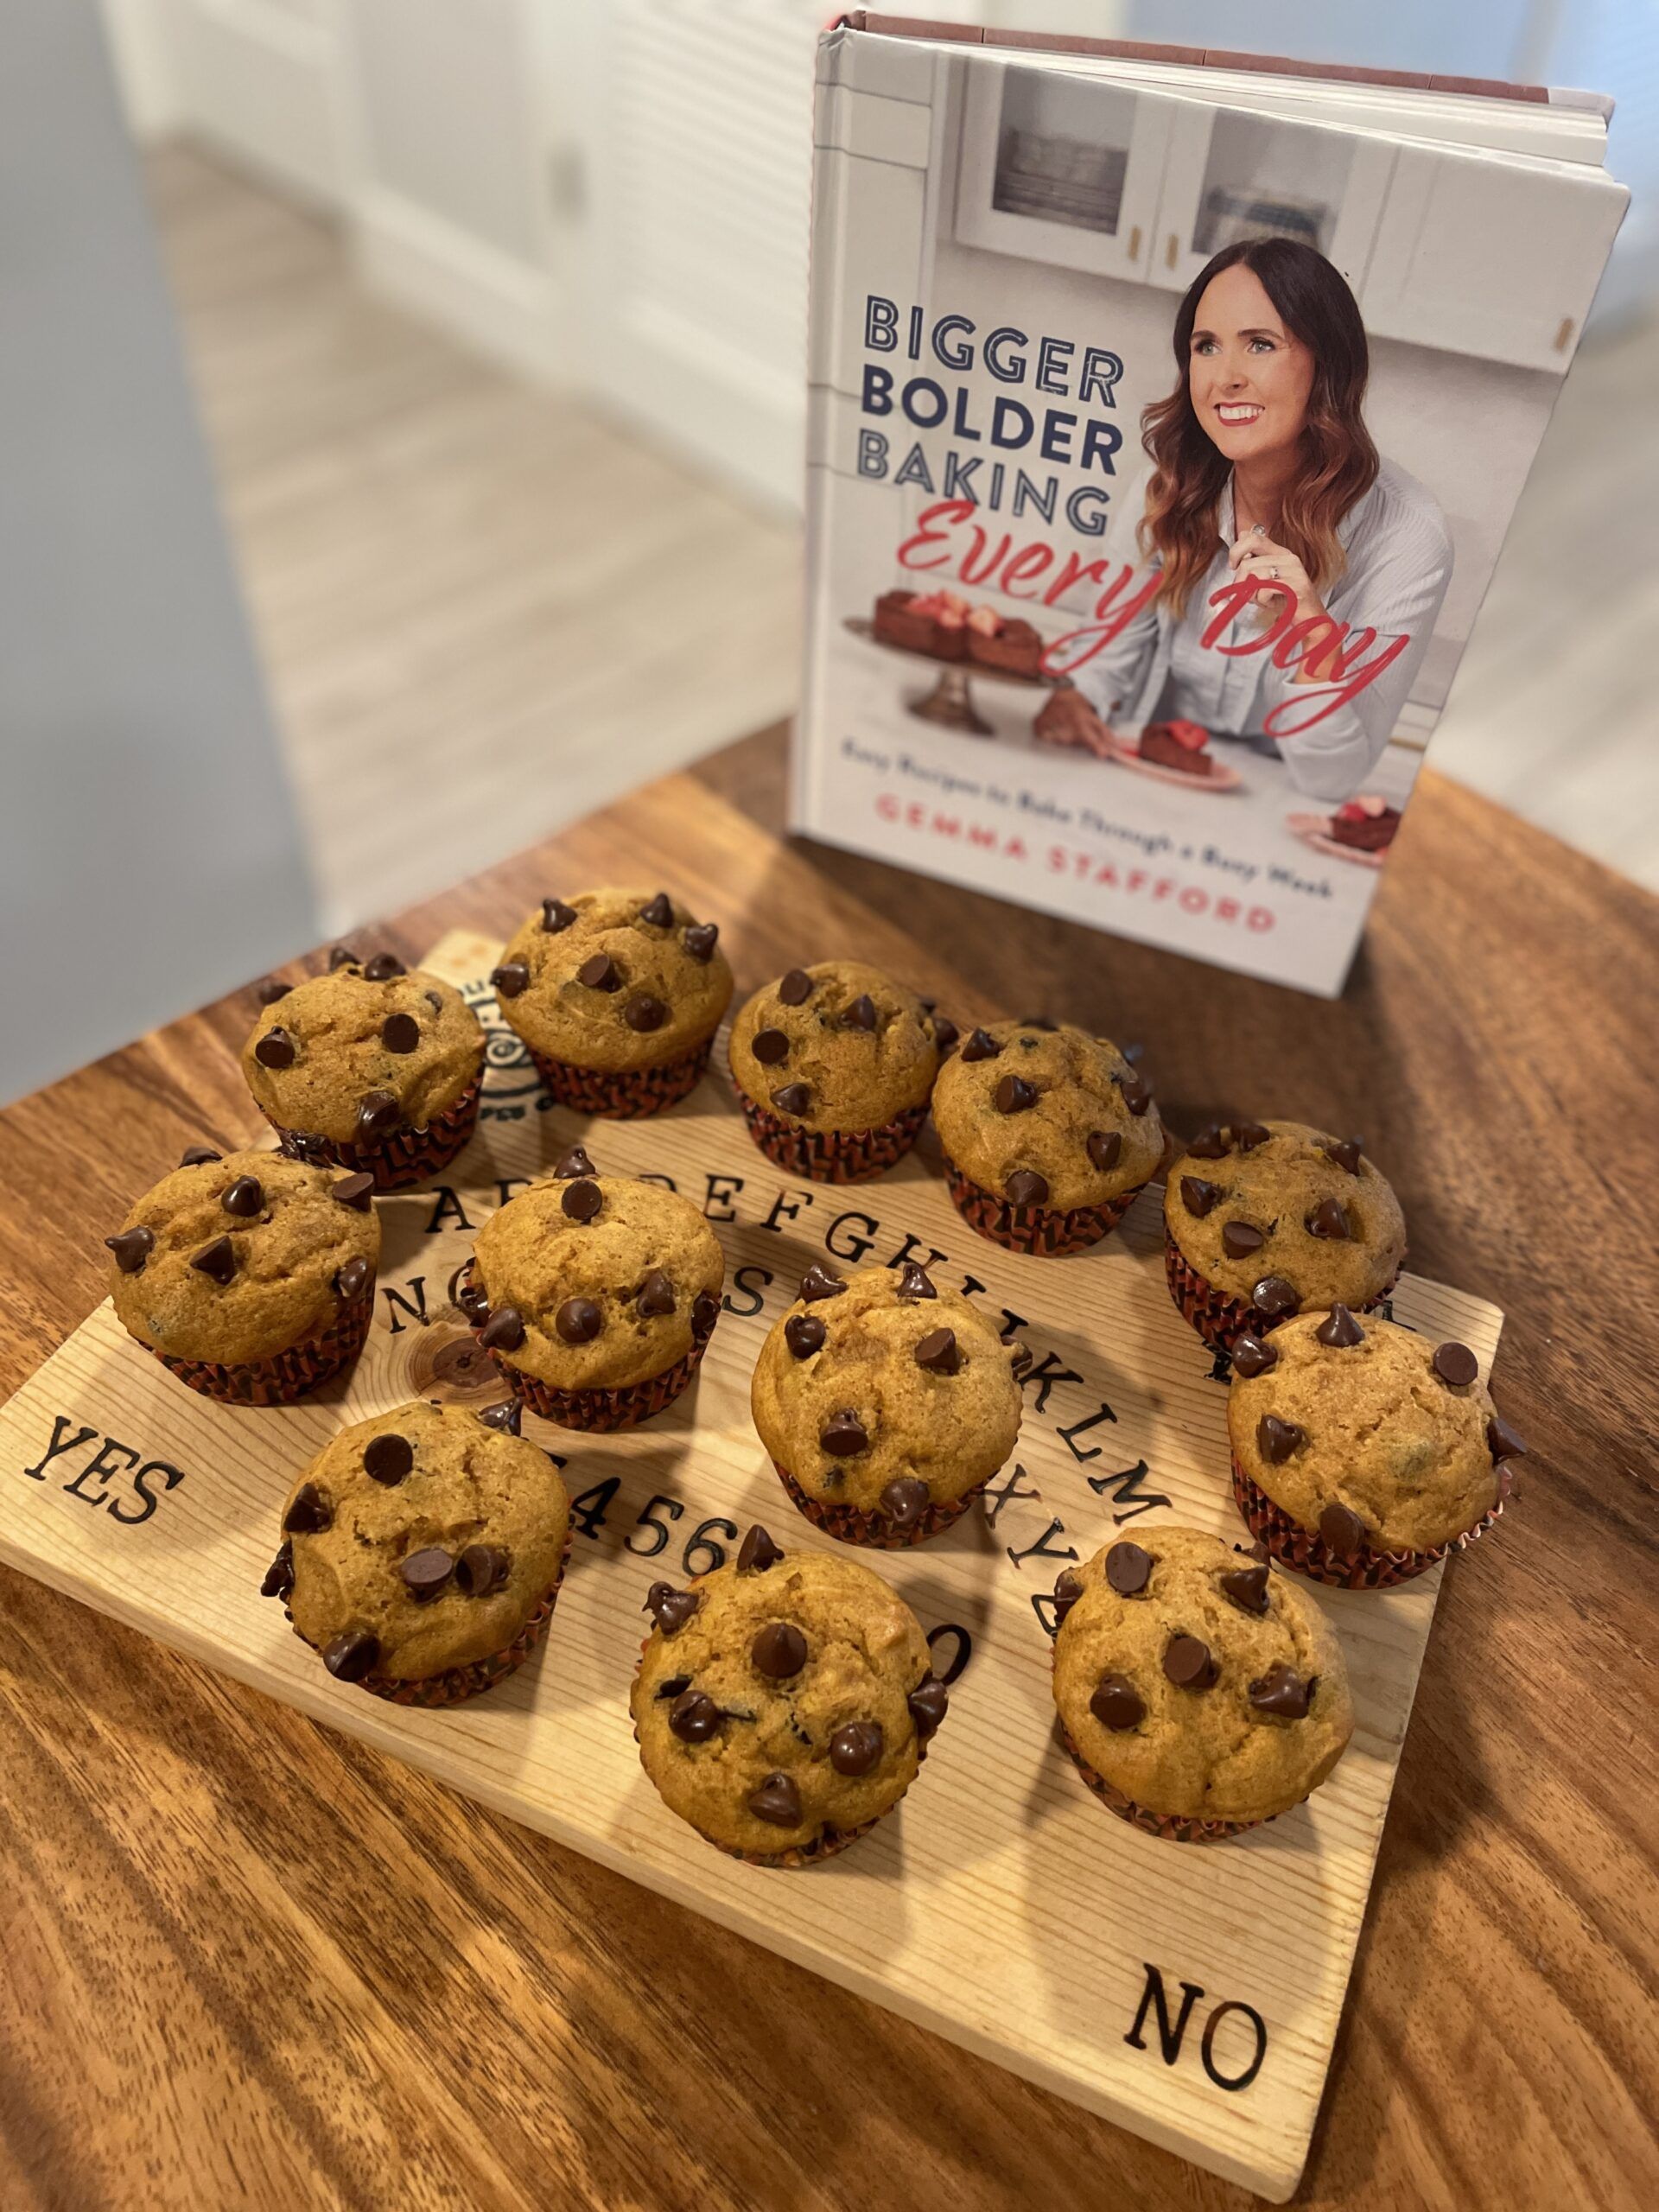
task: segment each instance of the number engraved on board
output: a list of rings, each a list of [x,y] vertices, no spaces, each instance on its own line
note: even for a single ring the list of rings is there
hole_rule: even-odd
[[[947,1688],[954,1684],[964,1670],[972,1655],[974,1639],[969,1630],[961,1624],[953,1622],[942,1624],[927,1632],[926,1641],[932,1655],[937,1639],[948,1637],[956,1639],[956,1649],[947,1666],[941,1669],[935,1656],[934,1673]]]
[[[657,1518],[658,1509],[662,1509],[672,1522],[677,1522],[683,1515],[685,1509],[683,1501],[661,1494],[655,1494],[649,1501],[639,1515],[634,1529],[626,1541],[626,1548],[638,1556],[647,1558],[656,1557],[666,1548],[670,1539],[669,1525]],[[648,1528],[656,1541],[642,1543],[634,1541]]]
[[[709,1573],[724,1564],[727,1554],[725,1546],[710,1536],[709,1531],[719,1531],[728,1541],[735,1540],[739,1533],[736,1524],[725,1517],[715,1516],[703,1521],[687,1541],[683,1555],[683,1569],[689,1577]]]
[[[1214,2005],[1206,2017],[1199,2044],[1199,2062],[1210,2079],[1222,2089],[1234,2093],[1249,2088],[1262,2069],[1269,2037],[1261,2013],[1243,2000],[1226,1999]],[[1145,1980],[1132,2025],[1123,2038],[1133,2049],[1147,2049],[1143,2031],[1150,2012],[1155,2014],[1155,2028],[1164,2064],[1173,2068],[1179,2060],[1194,2007],[1206,1994],[1201,1986],[1182,1980],[1180,2005],[1173,2024],[1162,1973],[1156,1965],[1144,1963]],[[1243,2036],[1228,2032],[1224,2051],[1217,2050],[1224,2024],[1234,2018],[1245,2025]]]

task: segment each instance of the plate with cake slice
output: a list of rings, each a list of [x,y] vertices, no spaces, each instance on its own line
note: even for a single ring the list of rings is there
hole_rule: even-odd
[[[1401,813],[1378,795],[1357,795],[1329,814],[1293,813],[1286,817],[1287,826],[1297,836],[1326,855],[1373,868],[1383,867],[1401,819]]]
[[[1211,733],[1203,726],[1182,719],[1147,723],[1135,747],[1113,735],[1110,757],[1121,765],[1171,785],[1215,792],[1237,791],[1244,781],[1238,771],[1217,759],[1209,750]]]

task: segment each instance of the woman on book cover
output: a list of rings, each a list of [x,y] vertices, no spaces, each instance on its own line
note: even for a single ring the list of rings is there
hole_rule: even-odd
[[[1363,783],[1389,741],[1438,617],[1453,563],[1451,535],[1433,494],[1376,450],[1363,417],[1370,354],[1359,309],[1341,273],[1302,241],[1273,238],[1237,243],[1214,256],[1183,297],[1173,330],[1178,381],[1171,395],[1143,410],[1143,442],[1154,464],[1138,537],[1144,557],[1162,574],[1159,590],[1137,618],[1051,697],[1034,725],[1039,738],[1107,754],[1111,728],[1179,720],[1282,760],[1296,789],[1324,801],[1344,800]],[[1200,642],[1216,618],[1211,594],[1239,578],[1252,576],[1294,593],[1296,625],[1328,616],[1348,632],[1320,652],[1325,632],[1308,632],[1311,650],[1281,670],[1268,650],[1230,656],[1216,646],[1249,645],[1284,607],[1284,593],[1272,590],[1240,612],[1211,647]],[[1350,676],[1403,636],[1410,642],[1351,698],[1314,720],[1336,677],[1332,654],[1342,654]],[[1376,637],[1362,656],[1352,650],[1364,631]]]

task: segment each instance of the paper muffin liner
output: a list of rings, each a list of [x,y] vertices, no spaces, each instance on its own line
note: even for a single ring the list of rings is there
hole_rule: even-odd
[[[1186,1259],[1165,1224],[1164,1250],[1166,1281],[1173,1301],[1185,1318],[1209,1345],[1230,1353],[1240,1335],[1249,1333],[1261,1338],[1295,1314],[1274,1315],[1232,1298],[1209,1282]],[[1398,1282],[1399,1268],[1378,1292],[1352,1311],[1376,1311],[1389,1297]]]
[[[1006,1249],[1030,1255],[1058,1256],[1083,1251],[1103,1238],[1126,1215],[1141,1185],[1099,1205],[1056,1211],[1033,1205],[1014,1205],[976,1183],[946,1159],[950,1192],[961,1215],[977,1233]]]
[[[868,1179],[893,1166],[912,1147],[927,1113],[926,1103],[908,1109],[880,1128],[857,1131],[814,1131],[779,1117],[740,1091],[738,1095],[751,1137],[765,1155],[777,1165],[811,1180],[842,1185]]]
[[[868,1548],[897,1550],[924,1542],[951,1526],[980,1496],[994,1469],[958,1498],[931,1503],[908,1528],[897,1527],[887,1515],[814,1498],[802,1487],[789,1471],[774,1460],[775,1471],[798,1510],[812,1523],[841,1541]]]
[[[1277,1564],[1325,1585],[1355,1590],[1389,1588],[1414,1579],[1451,1554],[1467,1548],[1491,1529],[1503,1510],[1503,1497],[1473,1526],[1439,1545],[1421,1551],[1380,1552],[1365,1546],[1351,1555],[1336,1554],[1316,1531],[1308,1530],[1277,1505],[1243,1469],[1235,1452],[1232,1456],[1232,1484],[1236,1504],[1247,1524]]]
[[[632,1427],[668,1409],[691,1382],[718,1321],[718,1313],[704,1332],[694,1331],[693,1346],[681,1360],[656,1377],[613,1389],[563,1390],[517,1368],[505,1356],[485,1346],[495,1367],[520,1401],[542,1417],[568,1428],[597,1433],[613,1433]],[[455,1300],[481,1344],[481,1322],[472,1321],[474,1306],[487,1319],[487,1309],[476,1288],[475,1262],[469,1258],[457,1280]]]
[[[356,1299],[340,1305],[334,1319],[322,1331],[276,1354],[234,1364],[184,1359],[146,1345],[169,1371],[193,1390],[219,1402],[252,1406],[273,1406],[294,1402],[353,1363],[361,1352],[372,1319],[376,1281],[372,1274],[365,1291]]]
[[[1217,1842],[1264,1824],[1276,1815],[1250,1821],[1229,1821],[1159,1814],[1136,1802],[1104,1778],[1087,1762],[1062,1721],[1061,1732],[1068,1752],[1086,1785],[1110,1810],[1144,1833],[1168,1840],[1187,1843]]]
[[[689,1095],[707,1069],[713,1041],[713,1032],[691,1054],[664,1065],[632,1071],[601,1071],[548,1057],[525,1043],[525,1048],[544,1085],[559,1104],[588,1115],[610,1118],[640,1118],[662,1111]]]
[[[451,1105],[435,1116],[424,1129],[399,1128],[376,1144],[361,1145],[286,1128],[262,1107],[261,1110],[277,1134],[283,1154],[313,1165],[334,1164],[349,1172],[370,1172],[378,1193],[411,1188],[432,1179],[452,1161],[470,1140],[477,1123],[482,1090],[483,1069]]]

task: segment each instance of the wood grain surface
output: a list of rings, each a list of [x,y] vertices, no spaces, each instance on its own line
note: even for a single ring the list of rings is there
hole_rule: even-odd
[[[607,880],[670,883],[721,920],[743,985],[832,949],[884,961],[969,1015],[1043,1007],[1147,1046],[1147,1070],[1178,1130],[1231,1106],[1352,1126],[1390,1170],[1408,1210],[1414,1265],[1508,1309],[1496,1389],[1533,1447],[1508,1526],[1450,1568],[1390,1815],[1332,2082],[1300,2200],[1313,2205],[1636,2207],[1659,2192],[1651,1745],[1656,1395],[1644,1292],[1653,1266],[1656,915],[1652,901],[1481,802],[1427,775],[1396,849],[1348,996],[1327,1006],[841,855],[776,842],[782,748],[775,735],[731,749],[373,934],[412,957],[451,925],[500,931],[543,892]],[[1249,2198],[383,1758],[15,1575],[0,1575],[0,2200],[9,2205],[800,2206],[1244,2206]],[[0,1116],[0,1224],[6,1295],[0,1387],[11,1389],[101,1296],[104,1226],[183,1141],[255,1135],[233,1055],[251,1014],[246,998],[208,1009]]]

